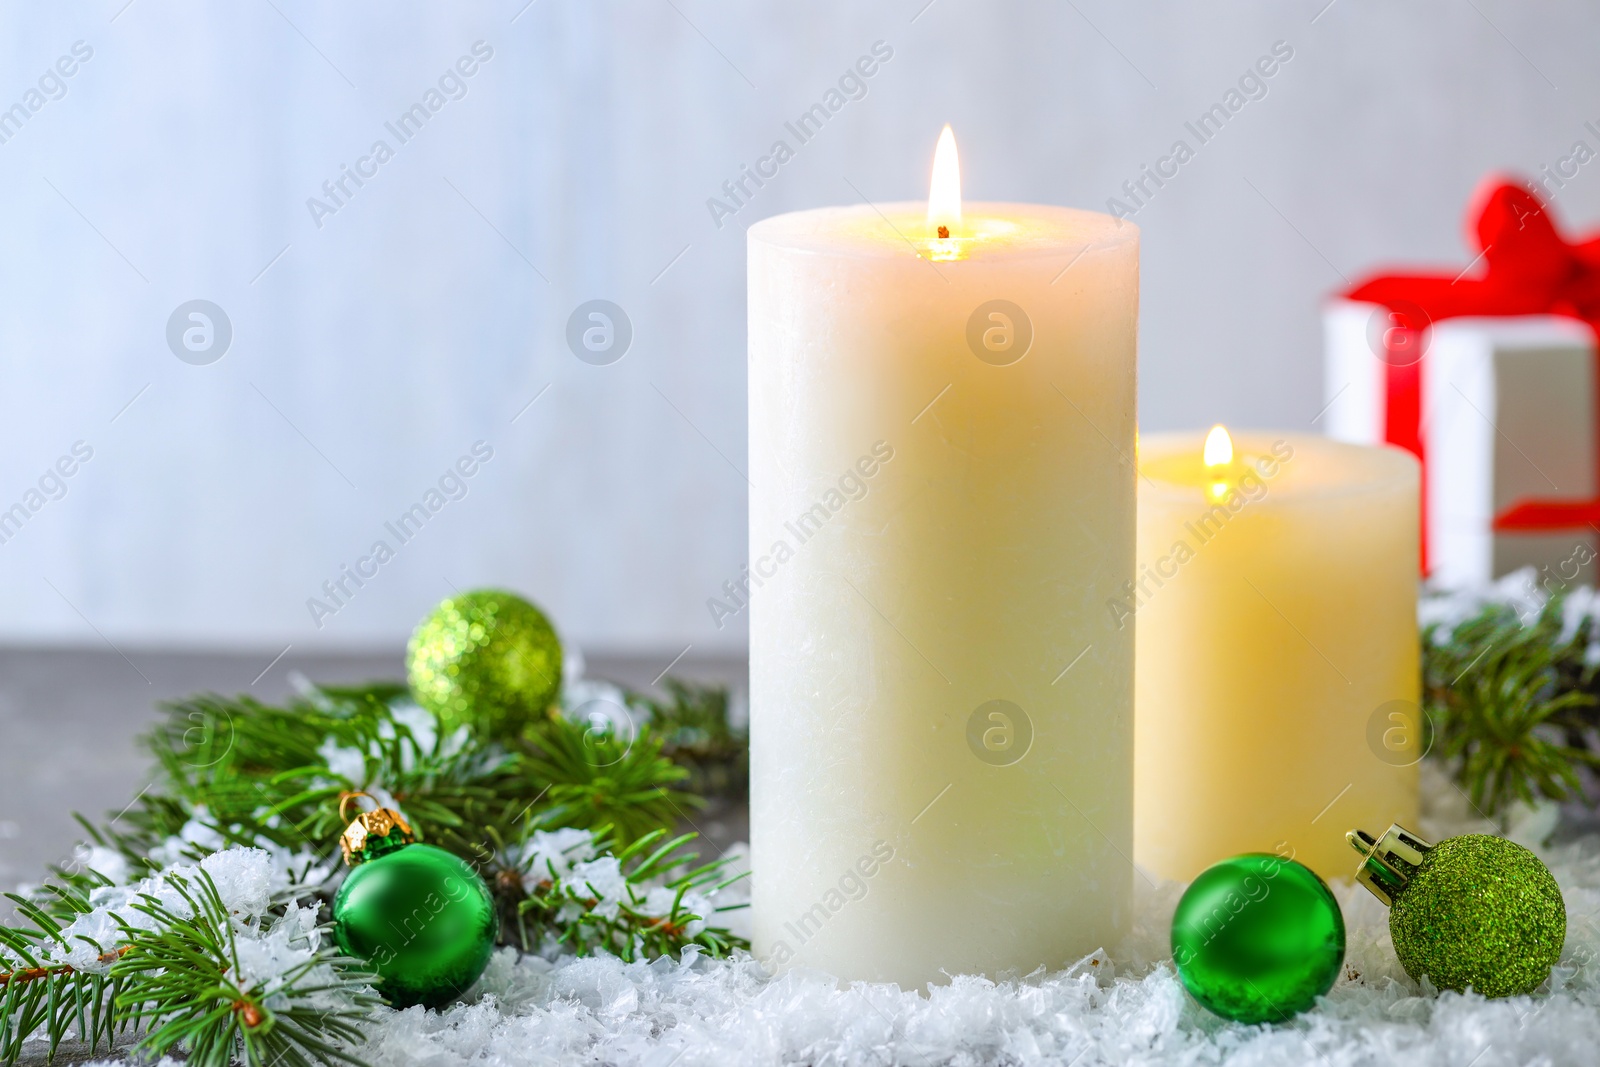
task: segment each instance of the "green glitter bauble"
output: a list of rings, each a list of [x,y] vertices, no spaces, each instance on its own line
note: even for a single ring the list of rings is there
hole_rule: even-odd
[[[518,735],[526,724],[544,714],[559,693],[563,656],[556,633],[544,614],[525,599],[504,591],[481,590],[446,599],[420,624],[412,636],[407,651],[408,679],[416,701],[437,715],[447,730],[464,724],[489,737]]]
[[[338,890],[333,903],[333,933],[342,952],[365,961],[378,976],[378,989],[397,1009],[417,1004],[440,1008],[462,994],[482,975],[492,954],[498,928],[495,907],[486,884],[464,860],[442,849],[424,844],[408,844],[355,865]]]
[[[1171,936],[1172,954],[1184,987],[1202,1006],[1226,1019],[1247,1023],[1281,1021],[1312,1006],[1336,982],[1345,954],[1345,929],[1338,903],[1324,882],[1310,869],[1295,861],[1268,854],[1245,854],[1217,863],[1200,874],[1183,894],[1174,916]]]
[[[1407,973],[1415,980],[1426,975],[1438,989],[1464,990],[1469,987],[1488,998],[1533,993],[1545,980],[1561,954],[1566,928],[1566,912],[1560,888],[1546,866],[1529,850],[1502,838],[1474,834],[1448,838],[1423,854],[1422,861],[1396,896],[1388,919],[1395,950]]]

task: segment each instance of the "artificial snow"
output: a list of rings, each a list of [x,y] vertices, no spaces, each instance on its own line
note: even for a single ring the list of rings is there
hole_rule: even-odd
[[[690,950],[683,959],[628,963],[609,957],[547,959],[502,948],[467,1001],[441,1011],[378,1009],[369,1046],[352,1051],[375,1067],[605,1064],[667,1067],[721,1064],[1050,1064],[1089,1067],[1098,1064],[1270,1065],[1312,1063],[1333,1067],[1594,1063],[1600,1035],[1600,836],[1541,851],[1564,890],[1569,918],[1563,957],[1541,995],[1490,1001],[1473,994],[1439,993],[1406,977],[1392,953],[1384,907],[1358,886],[1334,885],[1347,925],[1348,957],[1340,980],[1316,1008],[1283,1025],[1243,1026],[1212,1017],[1187,997],[1173,971],[1166,939],[1181,884],[1137,882],[1137,925],[1125,942],[1058,969],[994,981],[967,975],[918,991],[877,984],[846,985],[818,972],[793,971],[771,978],[749,954],[717,961]],[[240,937],[241,966],[250,980],[268,985],[308,958],[318,942],[311,909],[294,907],[267,931]],[[282,863],[259,849],[230,849],[203,862],[231,910],[246,915],[263,906]],[[160,878],[103,890],[98,915],[121,909],[136,890],[167,899],[170,889]],[[1435,804],[1423,827],[1438,836],[1457,831],[1449,805]]]
[[[993,981],[964,975],[918,991],[877,984],[844,984],[820,972],[794,971],[771,977],[747,954],[715,961],[692,949],[682,959],[624,963],[614,958],[524,955],[502,948],[467,1000],[444,1011],[377,1009],[369,1045],[352,1051],[375,1067],[512,1067],[566,1064],[672,1067],[733,1064],[906,1065],[1049,1064],[1319,1065],[1323,1067],[1497,1067],[1509,1064],[1593,1064],[1600,1040],[1600,834],[1539,850],[1563,888],[1569,927],[1561,960],[1541,994],[1500,1000],[1437,991],[1407,978],[1392,951],[1385,908],[1359,886],[1334,884],[1347,926],[1347,956],[1340,980],[1314,1009],[1285,1024],[1244,1026],[1209,1015],[1186,995],[1171,965],[1167,931],[1183,885],[1136,880],[1136,926],[1124,942],[1055,969]],[[241,921],[240,962],[248,980],[271,987],[319,944],[311,908],[293,907],[264,933]],[[288,857],[235,847],[201,861],[231,911],[249,917],[285,886]],[[1424,764],[1422,834],[1433,839],[1488,829],[1444,775]],[[529,847],[560,872],[587,873],[606,897],[622,894],[584,831],[536,834]],[[143,891],[175,904],[164,877],[99,890],[96,912],[79,920],[90,927]],[[717,892],[710,903],[722,907],[748,899],[747,880]],[[730,911],[715,920],[748,935],[748,911]],[[725,855],[735,870],[749,862],[743,845]],[[179,864],[170,872],[192,876],[194,868]],[[109,943],[113,931],[94,930]]]
[[[531,893],[541,884],[553,878],[566,878],[570,876],[573,863],[591,860],[596,856],[593,835],[589,830],[577,828],[563,828],[549,831],[538,830],[509,858],[512,865],[527,871],[524,880],[526,890]]]
[[[1546,990],[1539,995],[1490,1001],[1474,994],[1440,993],[1407,977],[1392,952],[1385,907],[1358,886],[1335,884],[1347,927],[1348,951],[1341,979],[1316,1008],[1285,1024],[1245,1026],[1213,1017],[1187,997],[1172,967],[1167,935],[1182,885],[1137,881],[1136,927],[1124,942],[1054,970],[993,981],[968,975],[920,991],[875,984],[846,985],[818,972],[793,971],[771,978],[747,953],[726,961],[689,953],[683,961],[622,962],[610,957],[544,959],[502,948],[468,1001],[444,1011],[385,1011],[361,1057],[376,1067],[475,1065],[600,1064],[683,1067],[705,1064],[973,1065],[980,1064],[1182,1064],[1452,1067],[1516,1064],[1593,1064],[1600,1042],[1600,836],[1541,851],[1565,892],[1569,916],[1565,949]],[[1427,775],[1427,815],[1419,829],[1437,836],[1482,829],[1442,775]]]
[[[254,920],[265,914],[275,891],[288,887],[286,856],[275,856],[264,849],[237,847],[207,855],[196,864],[174,862],[155,875],[131,884],[113,878],[113,884],[99,886],[89,893],[90,910],[77,916],[72,923],[63,928],[58,942],[40,945],[40,960],[47,966],[66,964],[80,971],[104,972],[110,965],[103,955],[118,945],[123,925],[144,930],[157,928],[157,920],[138,907],[141,901],[153,901],[180,918],[190,918],[195,912],[181,888],[192,894],[198,889],[201,871],[210,878],[224,907],[235,917],[236,928],[254,936]],[[117,854],[107,851],[97,857],[109,868],[118,870],[109,860]],[[83,858],[94,859],[98,855],[91,850]],[[125,879],[127,870],[124,862],[119,871]],[[179,837],[166,843],[174,849]]]

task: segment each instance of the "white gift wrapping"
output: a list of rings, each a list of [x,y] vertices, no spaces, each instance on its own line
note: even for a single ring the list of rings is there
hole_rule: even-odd
[[[1449,587],[1479,586],[1525,566],[1535,567],[1534,581],[1553,590],[1575,582],[1593,583],[1597,531],[1592,527],[1542,532],[1495,532],[1493,520],[1511,506],[1530,499],[1579,501],[1595,498],[1597,465],[1595,336],[1588,326],[1570,318],[1543,316],[1449,318],[1431,325],[1421,356],[1425,531],[1430,578]],[[1328,437],[1356,443],[1381,444],[1385,440],[1386,374],[1382,339],[1389,313],[1381,305],[1340,300],[1325,308],[1324,412],[1319,418]]]

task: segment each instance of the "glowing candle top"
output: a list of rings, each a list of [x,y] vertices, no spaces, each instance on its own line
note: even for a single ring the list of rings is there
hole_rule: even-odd
[[[988,260],[1026,256],[1057,257],[1065,253],[1069,259],[1103,248],[1136,247],[1139,230],[1133,223],[1107,215],[1052,206],[989,202],[964,203],[959,155],[951,126],[945,124],[936,142],[927,202],[863,203],[849,207],[813,209],[762,220],[750,229],[753,237],[782,247],[838,254],[875,256],[915,256],[939,265],[971,260]]]

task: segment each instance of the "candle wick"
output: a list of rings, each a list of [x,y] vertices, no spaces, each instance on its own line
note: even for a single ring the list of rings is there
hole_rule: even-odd
[[[948,239],[950,236],[950,231],[948,226],[944,225],[940,225],[937,230],[938,237],[942,239]]]

